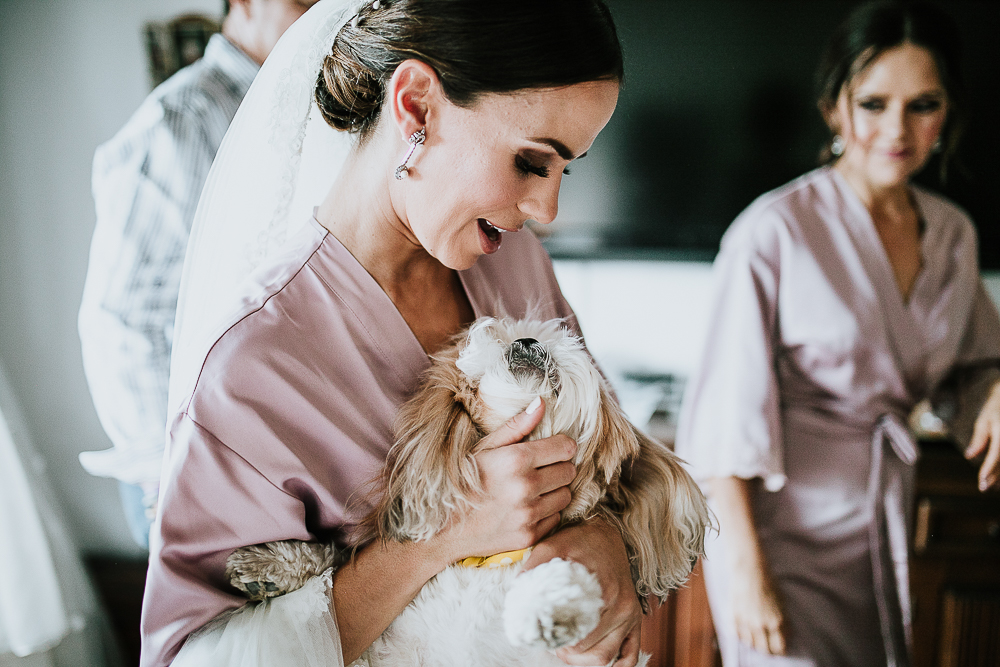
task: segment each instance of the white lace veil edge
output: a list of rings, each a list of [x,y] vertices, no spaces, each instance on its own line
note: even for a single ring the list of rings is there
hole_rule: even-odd
[[[239,308],[239,286],[259,264],[277,253],[284,242],[306,223],[313,207],[319,204],[345,161],[353,143],[353,137],[327,126],[313,100],[313,90],[322,63],[342,25],[355,14],[357,0],[320,0],[285,32],[263,65],[238,110],[213,163],[194,218],[180,285],[172,351],[168,406],[168,424],[194,388],[205,355]]]

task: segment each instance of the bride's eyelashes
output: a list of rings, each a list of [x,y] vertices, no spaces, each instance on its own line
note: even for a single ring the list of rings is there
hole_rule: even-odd
[[[544,178],[548,178],[551,173],[547,165],[538,165],[531,162],[527,159],[520,155],[516,155],[514,160],[516,168],[524,175],[535,175]],[[564,175],[570,175],[570,169],[567,167],[562,170]]]

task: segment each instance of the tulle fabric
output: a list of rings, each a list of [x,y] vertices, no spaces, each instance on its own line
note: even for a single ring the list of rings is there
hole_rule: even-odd
[[[76,546],[73,542],[41,458],[35,450],[27,426],[4,370],[0,367],[0,667],[34,666],[41,667],[68,667],[80,665],[99,667],[118,665],[118,658],[110,647],[110,634]]]
[[[360,2],[344,0],[320,0],[285,32],[263,65],[238,110],[213,163],[194,218],[181,281],[172,352],[168,410],[171,415],[180,409],[192,390],[207,351],[223,331],[240,304],[236,299],[241,284],[260,263],[280,253],[284,242],[310,219],[312,208],[320,203],[341,169],[354,143],[353,136],[335,130],[325,123],[312,97],[323,59],[344,23],[355,15]]]
[[[172,663],[172,667],[344,667],[340,638],[329,595],[332,579],[332,570],[309,580],[303,587],[291,593],[259,603],[251,603],[214,621],[189,637]],[[367,662],[361,660],[353,662],[350,667],[367,667]]]

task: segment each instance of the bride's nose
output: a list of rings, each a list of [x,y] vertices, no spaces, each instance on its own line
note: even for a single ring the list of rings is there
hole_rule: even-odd
[[[561,174],[547,179],[537,179],[540,183],[532,189],[518,205],[519,210],[530,218],[542,224],[548,224],[554,220],[558,212],[558,202],[559,188],[561,181]]]

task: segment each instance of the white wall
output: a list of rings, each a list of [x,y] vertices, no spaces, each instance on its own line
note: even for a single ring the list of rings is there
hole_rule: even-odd
[[[88,477],[75,459],[79,451],[109,447],[90,401],[83,374],[75,323],[95,217],[90,192],[90,167],[95,146],[113,135],[150,90],[141,27],[146,20],[160,20],[189,11],[218,15],[222,0],[0,0],[0,361],[7,372],[62,501],[78,542],[87,552],[138,553],[128,534],[113,481]]]
[[[703,262],[611,261],[589,260],[556,260],[555,265],[556,274],[565,295],[578,316],[589,347],[601,364],[613,373],[633,371],[689,375],[699,362],[708,318],[708,309],[711,286],[711,265]],[[984,273],[984,280],[994,302],[1000,307],[1000,272]]]

